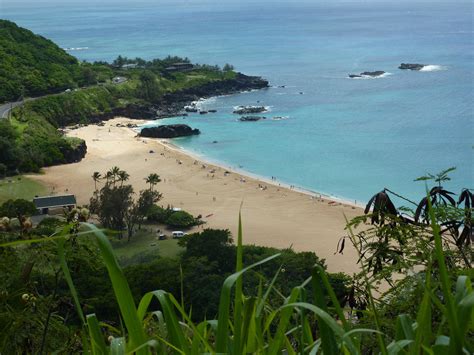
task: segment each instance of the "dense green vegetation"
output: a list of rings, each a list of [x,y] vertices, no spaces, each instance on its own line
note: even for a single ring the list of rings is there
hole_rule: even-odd
[[[22,28],[11,22],[4,20],[0,20],[0,103],[17,100],[22,96],[36,96],[48,93],[61,91],[76,85],[81,77],[81,67],[76,59],[68,54],[51,41]]]
[[[33,211],[28,201],[10,201],[0,207],[0,213],[10,217],[0,218],[0,316],[0,352],[5,353],[83,352],[88,353],[134,352],[139,353],[262,353],[387,354],[469,354],[474,350],[474,295],[471,284],[473,252],[471,247],[473,192],[467,189],[462,190],[457,199],[440,185],[449,179],[446,171],[423,179],[434,180],[435,185],[418,204],[414,204],[413,219],[405,217],[407,209],[397,210],[390,198],[391,191],[387,189],[375,195],[368,204],[366,214],[348,223],[348,236],[341,240],[338,251],[343,252],[345,241],[353,244],[360,256],[361,273],[353,276],[325,273],[325,263],[312,252],[303,253],[242,244],[241,226],[235,244],[229,231],[208,229],[186,236],[179,241],[181,252],[165,255],[160,252],[160,241],[154,238],[157,248],[131,258],[121,259],[122,267],[115,256],[112,245],[124,246],[139,237],[139,232],[128,242],[117,233],[104,233],[86,222],[90,217],[89,210],[82,208],[66,211],[63,219],[47,218],[35,227],[24,217]],[[104,177],[94,174],[94,180],[114,188],[123,185],[125,175],[117,168],[112,168]],[[150,191],[155,191],[159,175],[149,174]],[[364,221],[372,223],[369,228],[356,229]]]
[[[79,123],[85,124],[112,117],[117,110],[127,108],[130,104],[136,107],[148,107],[153,104],[160,102],[165,94],[235,77],[235,73],[228,64],[224,70],[216,66],[196,65],[185,71],[174,71],[166,69],[176,63],[189,63],[188,58],[169,57],[147,61],[140,58],[130,59],[119,56],[113,63],[99,62],[90,63],[78,61],[52,42],[8,21],[0,20],[0,103],[19,100],[29,96],[42,96],[36,99],[25,101],[21,106],[13,109],[8,120],[0,119],[0,174],[17,174],[23,172],[38,172],[41,167],[72,162],[82,158],[86,148],[80,141],[66,138],[58,128]]]

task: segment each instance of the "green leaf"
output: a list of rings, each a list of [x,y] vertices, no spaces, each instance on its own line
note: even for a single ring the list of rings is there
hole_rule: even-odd
[[[85,223],[84,225],[92,231],[98,243],[99,248],[110,278],[121,313],[123,319],[129,335],[129,348],[135,349],[148,341],[140,319],[137,314],[137,311],[129,285],[119,265],[109,241],[105,234],[92,224]],[[140,348],[136,354],[147,354],[148,352],[146,348]]]
[[[229,326],[230,302],[231,292],[232,288],[236,281],[242,274],[251,269],[257,266],[265,263],[281,255],[280,254],[276,254],[265,259],[246,267],[240,271],[233,274],[228,277],[224,282],[221,292],[219,307],[218,327],[217,332],[217,338],[216,351],[222,353],[228,352],[227,348],[229,337]]]
[[[89,335],[92,343],[92,350],[93,354],[100,354],[100,355],[108,353],[107,348],[97,318],[95,314],[87,315],[87,323],[89,331]]]

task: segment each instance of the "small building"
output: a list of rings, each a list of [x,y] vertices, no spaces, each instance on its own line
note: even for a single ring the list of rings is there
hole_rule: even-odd
[[[194,66],[193,64],[184,62],[182,63],[174,63],[170,66],[164,69],[167,71],[172,72],[178,71],[179,72],[183,72],[193,70]]]
[[[39,197],[34,197],[33,202],[38,210],[42,214],[48,214],[50,209],[67,208],[71,209],[75,207],[77,203],[76,200],[75,195],[70,194],[68,195],[59,195]]]
[[[123,69],[134,69],[138,67],[138,64],[134,63],[128,63],[130,64],[125,64],[120,67]]]
[[[127,81],[127,79],[128,78],[117,76],[113,78],[112,81],[115,84],[119,84]]]

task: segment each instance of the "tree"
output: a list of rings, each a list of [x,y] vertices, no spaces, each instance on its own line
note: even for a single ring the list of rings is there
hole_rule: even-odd
[[[153,191],[153,187],[158,183],[161,181],[161,180],[158,174],[154,173],[152,173],[145,179],[146,181],[146,183],[150,185],[150,191]]]
[[[191,227],[196,224],[196,220],[192,215],[185,211],[177,211],[172,213],[169,217],[166,222],[169,226],[181,228],[187,228]]]
[[[133,189],[131,185],[126,185],[118,186],[107,184],[99,191],[96,191],[90,201],[90,211],[98,215],[100,221],[104,227],[120,231],[126,226],[125,218],[133,206]]]
[[[140,80],[139,84],[137,88],[138,95],[142,98],[150,102],[153,102],[158,99],[161,90],[156,77],[154,73],[148,70],[144,70],[140,75]]]
[[[97,183],[102,177],[102,175],[98,172],[94,172],[92,176],[92,178],[94,181],[95,187],[95,191],[97,191]]]
[[[223,68],[224,73],[225,72],[229,72],[234,70],[234,66],[230,64],[226,63]]]
[[[107,183],[110,183],[114,185],[114,187],[121,171],[119,167],[115,166],[108,171],[106,175],[107,179]]]
[[[121,186],[123,186],[123,183],[128,180],[130,176],[126,171],[121,170],[117,173],[117,177],[120,182],[121,182]]]
[[[18,218],[21,221],[25,217],[34,215],[37,211],[36,207],[33,202],[22,199],[18,199],[14,200],[11,199],[2,204],[0,208],[0,217]]]
[[[156,203],[162,198],[162,194],[156,191],[146,190],[141,190],[139,198],[137,202],[138,224],[139,230],[143,221],[148,214],[150,210],[154,205]]]

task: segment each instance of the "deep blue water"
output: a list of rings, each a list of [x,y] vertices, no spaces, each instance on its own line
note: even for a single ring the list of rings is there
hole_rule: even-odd
[[[228,62],[244,73],[261,75],[268,79],[273,87],[266,90],[218,98],[204,102],[202,107],[218,109],[218,114],[192,115],[186,119],[165,119],[167,123],[184,122],[202,130],[201,136],[176,140],[176,144],[230,166],[238,166],[257,175],[275,176],[281,181],[344,198],[364,201],[385,186],[412,198],[418,198],[424,191],[423,183],[414,183],[413,179],[428,172],[434,173],[451,166],[458,167],[447,187],[456,191],[463,187],[474,188],[474,34],[471,2],[370,2],[248,1],[190,1],[130,2],[110,1],[95,3],[88,0],[84,3],[14,0],[0,0],[0,17],[12,20],[55,41],[62,47],[88,48],[69,52],[84,60],[113,60],[118,54],[149,59],[170,54],[186,56],[196,62],[222,65]],[[231,112],[234,106],[258,103],[271,107],[265,117],[284,116],[289,118],[279,121],[239,122]],[[361,80],[347,79],[347,74],[368,70],[383,70],[391,73],[384,78]],[[437,66],[435,71],[409,72],[396,69],[401,62],[423,63]]]

